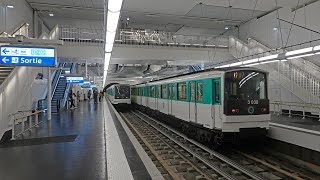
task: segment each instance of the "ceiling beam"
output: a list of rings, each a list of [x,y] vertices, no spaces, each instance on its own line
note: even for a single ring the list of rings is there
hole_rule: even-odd
[[[34,8],[36,7],[34,6],[45,7],[56,8],[68,10],[78,10],[85,11],[100,12],[100,10],[103,14],[104,9],[102,8],[93,8],[89,7],[75,6],[66,5],[56,4],[43,3],[33,2],[29,2],[30,5]]]

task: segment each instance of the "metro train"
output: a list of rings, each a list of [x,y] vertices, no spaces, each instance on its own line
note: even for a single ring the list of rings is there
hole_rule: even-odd
[[[113,105],[114,104],[131,104],[131,92],[130,85],[126,84],[116,84],[111,86],[106,90],[107,96],[107,97]]]
[[[224,143],[232,143],[236,144],[257,137],[265,137],[268,129],[271,116],[269,110],[268,87],[268,73],[257,69],[248,67],[244,68],[239,67],[237,68],[215,69],[182,75],[131,86],[132,99],[132,103],[147,114],[173,126],[189,136],[194,138],[202,142],[207,143],[213,146],[219,146]]]

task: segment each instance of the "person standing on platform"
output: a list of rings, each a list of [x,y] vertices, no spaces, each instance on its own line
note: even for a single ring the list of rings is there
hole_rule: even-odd
[[[71,88],[68,95],[70,103],[70,109],[76,108],[75,107],[73,96],[76,96],[73,92]]]
[[[94,99],[94,103],[98,103],[98,90],[95,89],[93,92]]]
[[[87,96],[90,103],[90,101],[92,92],[91,94],[91,90],[89,90],[87,94]]]
[[[103,97],[103,91],[100,91],[99,96],[99,102],[101,102]]]
[[[77,91],[77,101],[80,102],[80,100],[81,96],[79,91]]]

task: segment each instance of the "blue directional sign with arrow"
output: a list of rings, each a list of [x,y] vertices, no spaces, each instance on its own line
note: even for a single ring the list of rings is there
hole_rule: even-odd
[[[20,46],[1,46],[0,49],[0,65],[19,66],[55,66],[56,62],[55,53],[55,49],[51,47],[40,47]]]

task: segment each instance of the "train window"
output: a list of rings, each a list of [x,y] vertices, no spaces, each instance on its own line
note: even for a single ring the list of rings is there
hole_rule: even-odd
[[[186,100],[186,83],[178,83],[178,100]]]
[[[169,86],[169,97],[170,99],[174,99],[175,97],[174,86],[175,85],[171,84]]]
[[[143,91],[142,87],[139,87],[139,96],[142,96],[143,95]]]
[[[161,85],[161,98],[167,99],[165,98],[167,98],[167,94],[166,89],[167,91],[166,86],[167,85]]]
[[[201,83],[197,83],[197,100],[198,102],[202,102],[203,98],[203,84]]]
[[[155,97],[155,86],[151,86],[150,89],[150,97]]]
[[[225,98],[228,99],[236,100],[237,99],[241,100],[250,99],[254,100],[265,99],[267,98],[266,74],[261,72],[255,71],[250,71],[246,70],[248,71],[229,72],[225,74]]]
[[[216,103],[220,103],[220,83],[218,82],[214,82],[214,102]]]
[[[195,82],[191,82],[190,85],[190,99],[191,101],[195,101]]]

